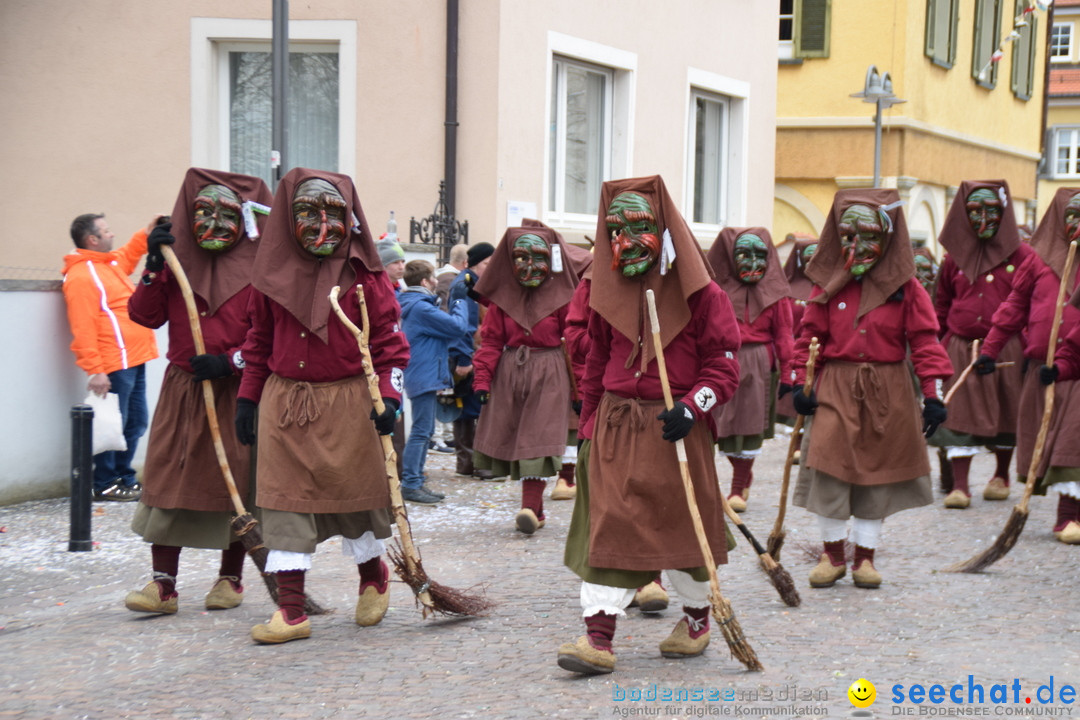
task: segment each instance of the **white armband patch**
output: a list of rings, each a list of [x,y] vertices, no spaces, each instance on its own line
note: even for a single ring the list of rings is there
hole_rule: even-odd
[[[694,395],[694,401],[699,410],[706,412],[710,410],[716,403],[716,394],[711,388],[704,386]]]
[[[399,393],[403,392],[403,371],[399,368],[394,367],[391,372],[390,382],[393,389]]]
[[[935,380],[934,386],[935,392],[938,398],[944,398],[943,389],[944,383],[942,379],[939,378]]]
[[[244,369],[246,365],[245,361],[240,350],[234,352],[232,359],[232,363],[236,368],[240,369]]]

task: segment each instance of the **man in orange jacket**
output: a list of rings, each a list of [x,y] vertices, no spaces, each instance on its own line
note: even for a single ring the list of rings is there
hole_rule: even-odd
[[[83,214],[73,221],[70,233],[77,249],[64,257],[63,289],[73,341],[71,345],[78,366],[88,374],[88,390],[103,396],[108,392],[118,393],[127,451],[101,453],[94,456],[94,498],[100,500],[135,501],[142,493],[131,464],[139,440],[148,427],[148,413],[145,389],[145,362],[158,357],[154,332],[129,320],[127,305],[135,286],[129,277],[147,250],[148,236],[162,219],[158,215],[147,227],[136,232],[128,243],[113,252],[114,237],[102,214]]]

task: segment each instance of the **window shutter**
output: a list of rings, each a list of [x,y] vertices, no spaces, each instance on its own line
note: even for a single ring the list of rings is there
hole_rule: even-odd
[[[980,86],[993,88],[996,84],[999,63],[990,63],[991,54],[997,49],[998,42],[1002,39],[998,35],[1000,27],[1000,0],[977,0],[974,31],[974,43],[972,59],[972,76]],[[979,73],[988,66],[986,77],[980,80]]]
[[[951,0],[950,17],[948,61],[950,67],[955,63],[957,51],[959,18],[959,0]]]
[[[958,0],[927,0],[926,28],[925,37],[925,54],[936,64],[947,68],[952,66],[955,60],[956,50],[956,39],[958,11]]]
[[[799,0],[797,10],[796,19],[795,54],[798,57],[829,57],[830,13],[831,0]]]
[[[1026,16],[1029,24],[1019,30],[1020,37],[1013,42],[1011,88],[1017,98],[1025,101],[1030,99],[1032,94],[1034,76],[1035,54],[1036,46],[1033,39],[1037,37],[1037,19],[1034,12]],[[1026,4],[1021,0],[1016,3],[1016,16],[1022,15]]]

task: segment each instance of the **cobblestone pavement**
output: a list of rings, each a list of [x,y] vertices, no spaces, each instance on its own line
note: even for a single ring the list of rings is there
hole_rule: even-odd
[[[379,626],[359,629],[352,621],[357,572],[333,540],[321,547],[308,581],[308,592],[337,612],[312,618],[313,638],[280,646],[253,645],[248,630],[274,610],[249,563],[246,602],[232,611],[206,612],[201,602],[217,571],[217,552],[188,549],[181,558],[179,614],[147,618],[124,610],[123,595],[149,581],[149,548],[128,530],[133,504],[95,503],[94,552],[67,553],[68,505],[63,499],[0,507],[0,718],[600,718],[625,716],[850,717],[847,687],[861,677],[877,685],[871,717],[963,710],[997,717],[1017,711],[1080,715],[1080,707],[1060,700],[1062,685],[1080,685],[1080,615],[1075,592],[1077,552],[1052,538],[1054,502],[1037,496],[1019,546],[983,575],[951,574],[941,569],[984,548],[1005,523],[1013,502],[984,503],[980,493],[993,468],[989,455],[977,458],[971,475],[976,497],[967,511],[945,511],[940,502],[887,520],[878,565],[886,581],[878,591],[856,590],[848,577],[832,589],[810,590],[806,578],[818,555],[815,524],[804,510],[791,508],[783,560],[804,600],[798,609],[783,606],[742,539],[720,576],[723,590],[766,671],[748,672],[731,658],[718,631],[704,657],[664,660],[656,647],[678,620],[677,603],[656,617],[630,610],[616,630],[617,670],[611,675],[582,679],[556,667],[556,648],[582,633],[577,579],[560,563],[572,502],[547,502],[548,525],[530,538],[514,531],[513,518],[521,494],[516,484],[455,479],[451,456],[430,455],[431,485],[449,495],[439,507],[410,507],[414,531],[429,575],[442,584],[464,589],[482,582],[497,605],[488,617],[462,620],[423,620],[404,584],[393,584],[390,612]],[[787,439],[777,437],[758,460],[746,523],[763,542],[774,519]],[[971,684],[984,686],[985,705],[893,703],[894,687],[961,684],[964,704]],[[1055,702],[1042,706],[1035,692],[1053,677]],[[991,703],[992,685],[1008,684],[1008,704]],[[727,461],[719,460],[722,483],[731,478]],[[1012,681],[1021,683],[1014,703]]]

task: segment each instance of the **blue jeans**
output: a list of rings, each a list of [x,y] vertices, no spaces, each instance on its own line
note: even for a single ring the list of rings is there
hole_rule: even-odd
[[[131,465],[139,440],[148,428],[148,409],[146,397],[145,365],[119,370],[108,374],[111,385],[110,392],[118,394],[120,411],[124,424],[124,434],[128,449],[122,452],[110,451],[94,455],[94,469],[93,482],[95,491],[102,491],[118,481],[129,487],[136,483],[136,474]]]
[[[436,392],[433,391],[410,397],[412,418],[411,430],[403,453],[403,474],[401,483],[404,488],[419,488],[425,481],[424,469],[430,440],[434,432],[436,400]]]

